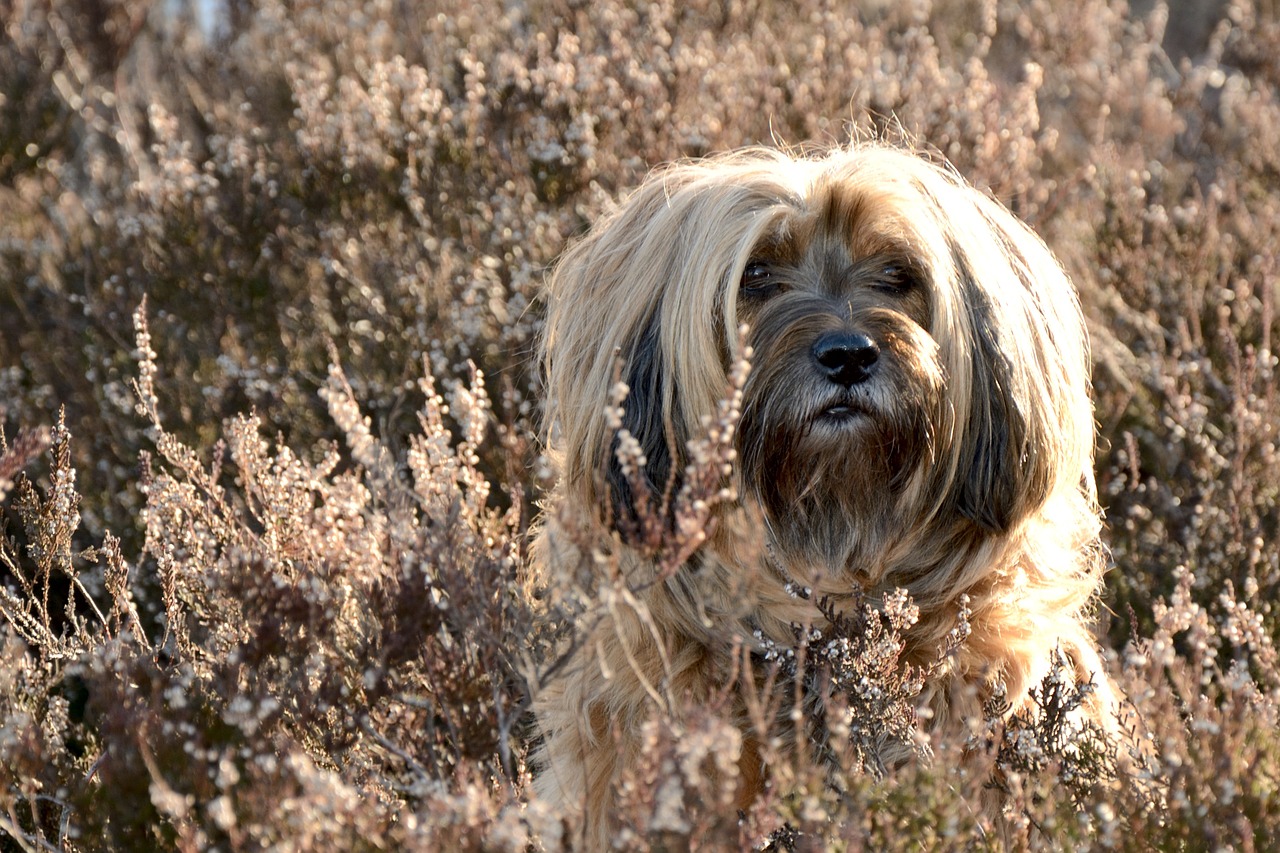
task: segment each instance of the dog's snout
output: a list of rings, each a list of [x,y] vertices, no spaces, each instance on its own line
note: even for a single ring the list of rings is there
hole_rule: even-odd
[[[820,337],[815,343],[812,350],[813,357],[827,377],[833,382],[849,388],[869,378],[879,357],[879,346],[869,337],[863,334],[846,332],[830,332]]]

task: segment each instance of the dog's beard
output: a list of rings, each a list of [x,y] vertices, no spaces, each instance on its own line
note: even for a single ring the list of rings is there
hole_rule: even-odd
[[[902,526],[900,498],[912,479],[935,460],[942,385],[933,342],[923,334],[878,330],[881,353],[873,376],[848,387],[829,381],[814,369],[811,350],[817,331],[812,328],[770,329],[767,322],[756,339],[758,356],[745,392],[739,435],[740,468],[747,494],[753,497],[763,511],[776,547],[841,568],[883,547],[885,535],[895,526]]]

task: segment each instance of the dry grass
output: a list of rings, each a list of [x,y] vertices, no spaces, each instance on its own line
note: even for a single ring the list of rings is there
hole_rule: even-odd
[[[492,850],[559,849],[560,821],[530,796],[528,697],[583,604],[526,595],[526,531],[547,477],[538,450],[539,390],[531,354],[540,323],[538,285],[559,251],[655,163],[758,142],[831,144],[854,134],[904,136],[932,146],[1042,232],[1080,285],[1094,340],[1100,484],[1114,563],[1104,607],[1133,738],[1119,753],[1062,721],[1083,688],[1060,676],[1043,684],[1040,712],[1002,724],[998,707],[961,743],[920,743],[910,705],[922,673],[899,666],[892,650],[912,624],[910,601],[883,601],[798,639],[757,670],[760,725],[791,721],[765,750],[773,782],[748,813],[738,814],[712,781],[739,732],[716,703],[657,716],[646,729],[646,762],[620,790],[620,849],[1269,849],[1280,836],[1280,417],[1273,346],[1280,281],[1280,10],[1272,0],[1124,5],[970,0],[842,5],[817,0],[481,4],[232,0],[212,33],[193,27],[195,6],[140,0],[27,0],[0,7],[0,426],[0,488],[6,523],[0,565],[0,850]],[[905,738],[923,760],[895,771],[867,761],[866,738]],[[680,540],[649,543],[676,561],[697,545],[698,519],[689,508]],[[964,748],[990,758],[982,772],[955,770]],[[993,796],[1006,804],[999,821],[975,808]]]

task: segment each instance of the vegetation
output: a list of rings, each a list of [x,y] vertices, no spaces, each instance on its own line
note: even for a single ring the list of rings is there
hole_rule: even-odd
[[[808,0],[397,2],[390,0],[25,0],[0,6],[0,470],[0,850],[553,850],[568,842],[559,818],[531,794],[529,694],[572,632],[576,602],[543,600],[526,592],[527,532],[550,475],[539,450],[538,286],[559,251],[656,163],[754,143],[835,144],[852,136],[904,136],[935,148],[1042,233],[1079,284],[1094,343],[1100,482],[1113,561],[1101,610],[1131,737],[1119,752],[1062,722],[1083,688],[1051,675],[1035,713],[977,721],[967,743],[917,743],[910,707],[923,674],[897,665],[894,648],[913,621],[910,601],[871,602],[773,655],[763,702],[795,702],[795,737],[819,748],[773,755],[769,790],[741,814],[715,781],[739,734],[716,703],[653,718],[644,764],[621,789],[619,849],[1269,849],[1280,832],[1280,418],[1273,336],[1280,328],[1280,9],[1273,0],[1151,2],[954,0],[845,4]],[[897,737],[918,745],[922,760],[895,770],[866,761],[866,737]],[[956,760],[964,748],[989,757],[988,769]],[[1006,804],[998,819],[977,806],[995,795]]]

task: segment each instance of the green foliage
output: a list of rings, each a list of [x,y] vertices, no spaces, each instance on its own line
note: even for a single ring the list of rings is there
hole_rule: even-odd
[[[1280,234],[1280,15],[1268,1],[1141,3],[962,0],[850,4],[798,1],[419,3],[230,0],[211,29],[196,26],[198,4],[118,0],[31,0],[0,9],[0,414],[0,615],[0,850],[253,849],[556,849],[561,825],[528,791],[528,690],[544,651],[572,632],[572,614],[523,594],[526,526],[548,470],[536,451],[539,391],[530,353],[540,324],[539,282],[566,243],[657,163],[753,143],[830,144],[854,135],[900,136],[934,147],[1040,231],[1079,283],[1093,339],[1100,475],[1114,564],[1104,601],[1130,736],[1117,754],[1066,722],[1082,686],[1051,672],[1032,715],[980,721],[966,743],[918,743],[908,713],[921,677],[891,653],[911,624],[909,600],[832,619],[778,654],[758,715],[794,721],[793,737],[818,751],[771,749],[771,787],[740,816],[715,781],[741,732],[715,703],[650,721],[643,762],[620,794],[621,849],[1267,849],[1280,834],[1280,456],[1275,344]],[[679,541],[638,529],[645,547],[678,563],[703,533],[688,513]],[[919,757],[900,768],[877,767],[871,745],[888,739]],[[707,483],[718,483],[724,447],[707,444]],[[1006,805],[999,820],[977,807],[995,796]]]

